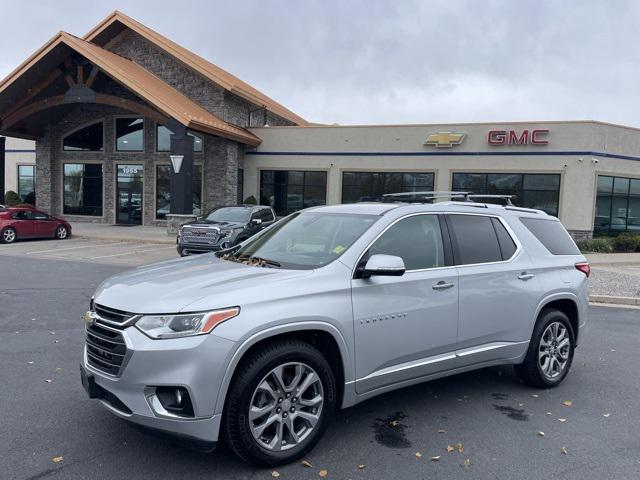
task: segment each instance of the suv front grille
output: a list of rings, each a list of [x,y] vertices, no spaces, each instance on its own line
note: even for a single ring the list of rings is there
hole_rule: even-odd
[[[87,361],[89,365],[103,372],[116,376],[119,374],[127,352],[126,344],[121,332],[103,326],[95,323],[86,328],[86,341]]]
[[[195,243],[211,245],[215,245],[218,241],[220,237],[218,229],[208,228],[197,228],[185,227],[182,231],[183,242],[190,243]]]
[[[124,324],[134,316],[134,314],[110,308],[97,304],[95,304],[94,307],[96,313],[100,318],[105,320],[109,322],[120,324]]]

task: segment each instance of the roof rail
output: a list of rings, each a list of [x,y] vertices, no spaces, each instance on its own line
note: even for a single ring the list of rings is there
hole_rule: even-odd
[[[481,200],[486,199],[499,199],[505,201],[506,206],[514,206],[511,199],[515,197],[515,195],[509,195],[487,194],[468,194],[467,199],[474,202],[476,198]]]
[[[406,192],[383,194],[383,202],[403,201],[402,198],[408,198],[414,199],[411,203],[418,203],[421,201],[430,201],[435,199],[444,198],[452,199],[454,198],[467,200],[469,192],[451,191],[416,191],[414,192]]]

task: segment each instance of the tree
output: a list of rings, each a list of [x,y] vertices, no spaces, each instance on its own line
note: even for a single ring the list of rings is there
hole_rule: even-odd
[[[15,206],[23,202],[20,196],[15,192],[10,190],[5,193],[5,202],[7,206]]]

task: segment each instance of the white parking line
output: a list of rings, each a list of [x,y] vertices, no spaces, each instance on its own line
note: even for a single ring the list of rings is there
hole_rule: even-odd
[[[93,245],[95,244],[73,247],[63,248],[59,248],[53,249],[24,252],[28,255],[33,254],[57,252],[82,249],[87,248],[93,248],[109,246],[118,245],[125,245],[133,242],[111,242],[113,243]]]
[[[144,253],[168,249],[175,249],[175,246],[167,246],[163,247],[156,248],[143,250],[136,250],[134,251],[115,254],[103,255],[102,256],[88,257],[88,260],[92,260],[104,258],[109,258],[130,255],[140,253]]]

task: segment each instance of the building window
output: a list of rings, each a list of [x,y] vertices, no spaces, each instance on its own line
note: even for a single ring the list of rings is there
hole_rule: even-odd
[[[156,124],[156,152],[170,152],[170,137],[172,133],[168,128],[162,125]],[[188,131],[188,135],[194,137],[194,144],[193,151],[197,153],[203,152],[203,138],[195,133],[189,132]]]
[[[598,176],[596,208],[594,223],[594,234],[599,235],[615,234],[626,231],[635,232],[640,232],[640,179],[606,176]]]
[[[301,209],[326,204],[327,173],[318,171],[288,171],[266,170],[261,172],[260,191],[260,204],[273,206],[277,215],[287,215]]]
[[[243,188],[244,182],[244,170],[240,168],[237,171],[237,204],[241,206],[244,202],[244,192]]]
[[[172,171],[171,165],[156,165],[156,219],[160,220],[165,219],[167,214],[170,213],[170,179]],[[194,165],[193,176],[193,214],[197,216],[201,215],[202,181],[202,165]]]
[[[433,191],[434,173],[428,173],[376,172],[343,172],[342,181],[342,203],[352,203],[366,201],[380,201],[384,194],[418,191]]]
[[[63,151],[103,151],[103,122],[98,122],[80,129],[64,137],[63,142]]]
[[[64,199],[63,214],[75,215],[102,216],[103,212],[103,189],[102,164],[65,164],[63,181]]]
[[[144,151],[144,120],[141,118],[116,118],[116,151],[135,152],[140,152]]]
[[[557,216],[559,208],[560,174],[530,174],[508,173],[453,173],[452,190],[457,191],[466,191],[479,194],[514,195],[512,202],[516,205],[528,208],[540,209],[551,215]]]
[[[18,193],[23,202],[28,204],[35,205],[35,165],[18,165]]]

